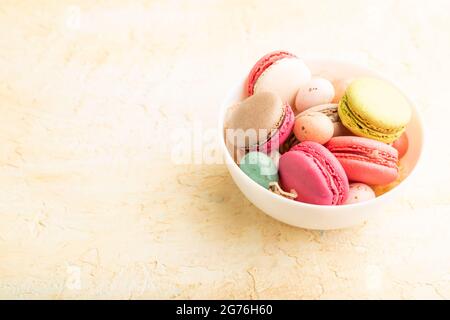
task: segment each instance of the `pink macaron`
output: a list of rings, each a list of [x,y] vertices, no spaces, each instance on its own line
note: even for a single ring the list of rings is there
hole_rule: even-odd
[[[378,141],[366,138],[353,136],[339,136],[331,139],[326,146],[336,157],[342,165],[350,181],[362,182],[371,185],[381,185],[388,184],[397,179],[399,170],[397,165],[398,159],[398,153],[396,149],[389,145]]]
[[[275,93],[286,103],[294,107],[296,95],[300,87],[311,79],[311,73],[309,69],[302,60],[293,54],[285,51],[277,51],[265,55],[254,65],[249,74],[247,80],[247,92],[249,96],[255,93],[267,91]]]
[[[406,132],[404,132],[400,137],[400,138],[393,142],[392,146],[398,151],[398,156],[400,160],[407,152],[409,145],[409,141]]]
[[[299,144],[293,147],[287,152],[282,155],[279,161],[279,169],[280,183],[282,188],[289,191],[294,190],[297,195],[296,201],[321,205],[339,205],[345,202],[348,196],[349,188],[349,184],[348,179],[342,166],[333,154],[323,146],[315,142],[307,141]]]

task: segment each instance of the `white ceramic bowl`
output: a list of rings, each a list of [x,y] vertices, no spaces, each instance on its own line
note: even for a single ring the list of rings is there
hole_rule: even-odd
[[[407,153],[401,161],[407,176],[399,185],[386,193],[370,201],[355,204],[338,206],[322,206],[303,203],[284,198],[267,190],[256,183],[243,173],[233,160],[224,142],[224,132],[223,128],[224,118],[227,108],[245,97],[244,84],[244,79],[231,90],[229,95],[223,102],[219,121],[220,147],[224,155],[225,162],[234,181],[245,196],[258,208],[273,218],[293,226],[309,229],[328,230],[349,227],[362,223],[375,214],[382,214],[382,206],[394,198],[411,178],[412,174],[416,169],[423,147],[423,131],[421,121],[415,103],[407,97],[412,107],[412,119],[407,128],[407,132],[409,140],[409,148]],[[370,76],[384,79],[397,87],[393,82],[376,72],[365,67],[346,62],[326,59],[305,59],[305,63],[309,66],[313,75],[320,75],[330,79],[334,79],[363,76]]]

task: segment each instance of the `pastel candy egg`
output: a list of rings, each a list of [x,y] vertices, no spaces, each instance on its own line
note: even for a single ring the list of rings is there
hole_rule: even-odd
[[[330,140],[333,135],[334,131],[334,126],[332,122],[329,117],[324,114],[320,112],[307,112],[298,116],[296,119],[293,131],[295,136],[300,142],[307,141],[313,141],[322,144],[324,144]]]
[[[343,203],[346,204],[350,204],[362,202],[370,200],[376,197],[375,193],[371,187],[365,184],[361,183],[351,183],[349,187],[349,194],[347,200]]]
[[[296,108],[300,113],[311,107],[319,105],[324,104],[330,103],[333,99],[335,95],[334,87],[331,82],[326,79],[322,78],[314,78],[304,85],[300,87],[296,97],[295,104]]]
[[[254,151],[255,152],[250,152],[243,157],[240,162],[240,167],[243,172],[254,181],[268,190],[270,182],[278,182],[279,178],[277,168],[273,160],[267,155],[263,153]]]

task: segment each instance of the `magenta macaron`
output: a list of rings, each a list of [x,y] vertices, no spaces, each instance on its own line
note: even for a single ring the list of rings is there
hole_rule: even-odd
[[[366,138],[354,136],[339,136],[331,139],[325,146],[332,152],[342,165],[350,181],[355,181],[365,183],[371,185],[381,185],[388,184],[396,180],[398,176],[398,151],[390,145],[374,140]]]
[[[285,190],[294,190],[297,195],[297,201],[313,204],[324,205],[339,205],[344,203],[348,196],[349,188],[349,183],[345,172],[342,166],[333,154],[326,148],[318,143],[309,141],[305,141],[292,147],[290,150],[282,155],[279,161],[279,174],[281,187]]]

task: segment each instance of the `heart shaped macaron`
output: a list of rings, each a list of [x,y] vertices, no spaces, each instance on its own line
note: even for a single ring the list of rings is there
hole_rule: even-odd
[[[295,99],[299,88],[311,79],[311,73],[309,69],[302,60],[293,54],[285,51],[275,51],[264,56],[254,65],[249,74],[247,80],[247,92],[249,96],[255,93],[267,91],[275,93],[281,98],[283,102],[288,104],[293,108],[295,104]]]
[[[353,136],[342,136],[333,138],[325,145],[334,155],[342,165],[350,181],[355,181],[365,183],[371,185],[379,185],[388,184],[397,179],[399,170],[397,163],[398,161],[398,153],[395,148],[387,144],[374,140],[366,138]]]
[[[236,147],[248,151],[256,150],[268,153],[279,148],[280,144],[284,143],[291,132],[294,125],[294,115],[291,107],[285,104],[276,94],[269,92],[261,92],[253,95],[241,102],[229,108],[225,122],[225,134],[227,142]]]
[[[349,190],[349,182],[343,167],[332,153],[319,143],[307,141],[296,145],[287,152],[282,155],[279,162],[279,174],[281,186],[285,190],[294,190],[297,195],[297,201],[313,204],[326,205],[341,205],[347,198]]]
[[[339,115],[342,122],[348,129],[356,135],[373,139],[387,143],[390,143],[398,139],[405,130],[408,123],[411,117],[411,109],[409,104],[405,97],[393,86],[387,82],[376,78],[358,78],[351,83],[346,90],[344,95],[340,102],[338,110]]]

